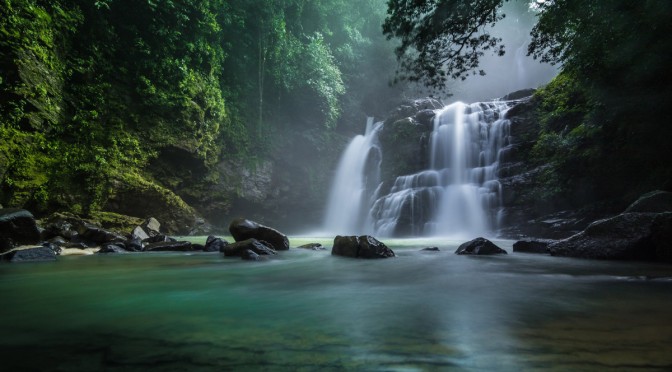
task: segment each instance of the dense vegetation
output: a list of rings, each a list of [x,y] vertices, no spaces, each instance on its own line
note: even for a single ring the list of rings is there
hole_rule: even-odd
[[[541,131],[529,161],[540,165],[547,164],[536,194],[541,200],[555,200],[564,205],[580,206],[595,200],[613,200],[616,204],[633,200],[639,194],[654,188],[672,189],[672,162],[668,159],[669,140],[672,130],[668,122],[667,104],[672,100],[672,75],[668,72],[672,61],[672,24],[668,21],[672,15],[672,4],[664,1],[613,0],[609,1],[552,0],[534,2],[530,5],[538,11],[538,20],[533,30],[528,53],[536,58],[562,66],[562,73],[546,87],[537,92],[535,99]],[[396,54],[402,62],[399,78],[419,81],[439,90],[449,88],[450,79],[478,73],[479,59],[488,51],[502,53],[501,40],[491,35],[487,28],[505,16],[500,12],[506,0],[468,1],[446,0],[425,0],[412,2],[391,0],[384,26],[386,36],[402,40]]]
[[[364,107],[370,107],[368,114],[386,112],[386,102],[398,98],[402,87],[388,88],[388,81],[396,63],[380,30],[385,8],[383,0],[308,1],[304,0],[98,0],[0,0],[0,205],[26,207],[39,214],[62,209],[85,215],[102,209],[129,213],[112,200],[127,192],[152,190],[159,199],[190,209],[182,203],[219,192],[220,210],[226,211],[237,190],[213,191],[213,185],[226,180],[217,164],[223,161],[247,166],[302,147],[320,160],[319,150],[329,153],[334,135],[364,121]],[[307,174],[314,175],[325,161],[307,163]]]

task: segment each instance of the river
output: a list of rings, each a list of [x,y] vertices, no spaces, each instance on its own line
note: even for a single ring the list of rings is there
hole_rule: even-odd
[[[150,253],[60,257],[56,263],[0,264],[0,364],[5,371],[38,370],[42,371],[251,370],[372,370],[376,371],[487,370],[669,370],[672,366],[672,265],[580,260],[510,252],[512,241],[495,241],[510,254],[487,257],[458,256],[453,253],[459,242],[439,239],[384,240],[399,257],[382,260],[358,260],[331,256],[329,251],[312,251],[293,248],[266,262],[248,262],[214,253]],[[314,240],[330,246],[330,241],[311,238],[290,238],[292,247]],[[439,246],[440,252],[419,251],[426,246]]]

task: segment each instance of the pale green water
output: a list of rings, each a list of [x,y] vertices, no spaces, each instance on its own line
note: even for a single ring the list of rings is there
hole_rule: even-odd
[[[498,242],[511,254],[497,257],[466,257],[453,255],[457,243],[435,240],[385,241],[400,256],[393,259],[366,261],[332,257],[328,251],[290,250],[267,262],[247,262],[215,253],[98,255],[83,257],[60,257],[57,263],[0,264],[0,368],[4,371],[41,370],[77,371],[158,370],[190,371],[199,370],[371,370],[375,371],[508,370],[672,370],[672,280],[672,266],[577,260],[511,253],[510,242]],[[320,239],[290,239],[293,247]],[[418,252],[425,246],[440,246],[441,252]],[[332,239],[321,241],[328,247]]]

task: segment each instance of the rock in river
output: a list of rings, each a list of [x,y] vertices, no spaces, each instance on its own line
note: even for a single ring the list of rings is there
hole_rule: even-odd
[[[260,224],[253,221],[242,218],[237,218],[230,223],[229,230],[233,237],[237,242],[249,239],[255,239],[268,242],[274,250],[289,250],[289,241],[287,236],[272,228]]]
[[[484,238],[480,237],[467,242],[462,244],[458,247],[455,253],[459,255],[482,255],[503,254],[507,254],[506,250],[500,248],[490,241]]]
[[[331,254],[333,255],[356,258],[366,258],[366,259],[395,257],[395,253],[383,243],[371,236],[365,235],[360,236],[336,236],[334,242]]]
[[[597,221],[588,226],[585,230],[573,236],[549,245],[550,255],[584,258],[618,260],[639,260],[672,262],[672,212],[664,213],[625,213],[609,218]]]
[[[223,252],[225,256],[238,256],[244,258],[249,255],[246,251],[250,251],[258,255],[273,255],[277,253],[271,248],[269,243],[255,239],[247,239],[242,241],[238,241],[234,243],[223,246],[221,252]]]
[[[19,249],[0,255],[0,259],[5,260],[11,262],[25,262],[48,261],[56,261],[56,253],[51,249],[47,247],[37,247],[35,248]]]

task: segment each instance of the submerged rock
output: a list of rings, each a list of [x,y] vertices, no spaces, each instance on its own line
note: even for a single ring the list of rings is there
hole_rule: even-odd
[[[458,248],[455,253],[459,255],[484,255],[503,254],[507,254],[507,251],[497,246],[493,243],[485,238],[479,237],[468,242],[461,244]]]
[[[672,262],[672,212],[665,213],[625,213],[609,218],[597,221],[588,226],[585,230],[573,236],[549,245],[550,255],[557,256],[614,260],[639,260]]]
[[[262,260],[262,257],[258,254],[251,250],[247,249],[242,251],[240,255],[241,259],[246,260],[253,261],[257,261]]]
[[[41,236],[34,217],[29,211],[21,209],[7,208],[5,209],[0,209],[0,252],[5,252],[19,245],[35,244],[40,241]]]
[[[235,256],[243,257],[243,255],[247,254],[246,251],[251,251],[259,255],[273,255],[277,252],[271,247],[269,243],[255,239],[245,239],[247,240],[240,241],[230,244],[223,246],[221,251],[226,257]]]
[[[265,226],[253,221],[242,218],[237,218],[230,223],[229,230],[233,237],[237,242],[249,239],[254,239],[266,241],[276,250],[289,250],[289,241],[287,236],[272,228]]]
[[[0,256],[1,259],[7,261],[15,263],[18,262],[27,262],[50,261],[56,261],[56,253],[51,249],[47,247],[37,247],[35,248],[19,249],[12,251],[6,253]]]
[[[327,248],[326,248],[319,243],[309,243],[297,247],[297,248],[313,250],[327,250]]]
[[[367,259],[395,257],[395,253],[383,243],[371,236],[365,235],[360,236],[335,236],[331,254],[333,255],[356,258],[363,258]]]

